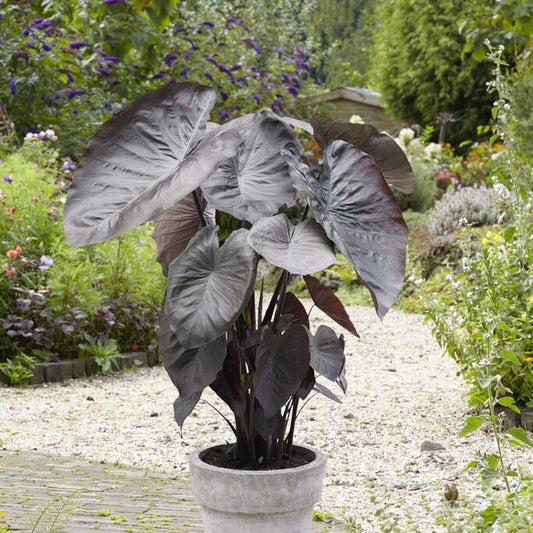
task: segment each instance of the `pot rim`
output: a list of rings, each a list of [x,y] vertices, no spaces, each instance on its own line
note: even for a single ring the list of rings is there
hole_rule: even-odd
[[[279,476],[294,473],[299,473],[308,470],[316,469],[325,466],[327,456],[319,450],[310,446],[294,444],[293,447],[310,451],[315,454],[315,458],[308,463],[300,466],[281,469],[261,470],[242,470],[216,466],[205,462],[199,457],[202,453],[210,449],[226,445],[227,443],[221,444],[214,444],[195,450],[189,454],[189,463],[197,468],[213,472],[220,472],[237,476]]]

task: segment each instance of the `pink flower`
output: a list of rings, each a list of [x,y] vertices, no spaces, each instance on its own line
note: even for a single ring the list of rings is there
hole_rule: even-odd
[[[39,201],[40,201],[38,197],[34,196],[36,197],[33,197],[33,202],[35,203],[39,203]]]

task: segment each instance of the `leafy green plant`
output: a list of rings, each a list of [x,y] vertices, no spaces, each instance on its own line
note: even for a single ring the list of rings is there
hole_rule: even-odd
[[[158,246],[158,258],[169,281],[160,317],[159,341],[165,367],[180,394],[174,405],[175,418],[181,427],[208,385],[229,405],[235,419],[233,457],[238,466],[280,468],[284,455],[291,455],[294,429],[300,403],[314,390],[334,399],[338,398],[314,377],[320,375],[346,389],[344,339],[324,324],[311,333],[307,312],[297,297],[287,289],[290,275],[301,275],[315,304],[353,335],[357,333],[340,300],[313,275],[336,262],[334,243],[348,259],[371,293],[378,316],[383,317],[398,295],[404,274],[407,228],[387,182],[406,192],[412,191],[413,174],[406,157],[394,140],[367,125],[341,124],[319,117],[309,124],[290,118],[281,118],[268,111],[237,118],[220,126],[206,121],[216,101],[216,91],[205,86],[187,83],[171,84],[145,95],[104,124],[89,143],[68,195],[64,213],[65,232],[69,245],[85,245],[109,239],[156,216],[154,236]],[[271,300],[264,304],[263,290],[256,301],[254,290],[259,256],[282,270]],[[311,132],[324,152],[324,164],[319,177],[305,159],[298,137],[289,124]],[[221,246],[212,208],[234,216],[234,230]],[[306,205],[301,223],[294,225],[278,208],[293,205],[299,199]]]
[[[96,362],[104,374],[110,373],[113,369],[118,370],[119,368],[117,361],[121,356],[117,342],[112,339],[102,341],[95,338],[86,333],[84,336],[86,341],[85,343],[79,344],[80,354],[81,358],[95,357]]]
[[[280,110],[297,104],[296,97],[306,84],[305,80],[311,70],[305,52],[299,47],[283,51],[259,42],[246,22],[222,6],[216,9],[170,0],[155,2],[88,2],[77,0],[47,0],[40,2],[25,1],[0,4],[0,33],[2,37],[0,67],[6,81],[0,88],[0,97],[16,126],[19,137],[23,137],[30,128],[53,128],[64,133],[59,142],[63,152],[79,157],[83,146],[98,124],[120,109],[127,102],[172,80],[192,80],[212,84],[220,94],[217,111],[221,120],[268,105]]]
[[[11,385],[19,385],[26,382],[33,376],[35,362],[34,358],[23,353],[19,353],[13,358],[8,358],[5,363],[0,363],[0,370],[8,379]]]
[[[533,447],[533,442],[523,428],[515,427],[505,430],[496,412],[498,404],[519,414],[524,405],[533,406],[533,326],[531,322],[533,307],[533,275],[531,271],[533,256],[533,242],[531,238],[533,227],[533,199],[531,195],[531,166],[519,151],[509,132],[511,102],[508,83],[502,73],[503,46],[496,51],[489,47],[490,55],[496,66],[494,79],[488,86],[498,97],[492,115],[497,119],[496,132],[490,143],[500,138],[506,142],[496,159],[497,177],[501,179],[496,185],[507,193],[502,196],[501,209],[508,213],[511,223],[504,227],[494,226],[475,246],[471,243],[463,259],[463,272],[451,282],[456,292],[456,303],[451,310],[439,303],[429,309],[428,317],[433,321],[435,333],[439,342],[461,365],[460,371],[470,385],[469,396],[471,403],[487,408],[478,415],[468,417],[460,436],[469,434],[487,423],[492,431],[497,451],[471,462],[467,468],[480,467],[481,477],[484,485],[490,487],[496,480],[503,479],[507,490],[506,500],[489,506],[481,513],[477,526],[488,529],[497,525],[499,531],[504,524],[508,531],[526,531],[520,521],[507,520],[504,510],[531,497],[531,478],[520,470],[509,466],[504,455],[505,443]]]
[[[0,199],[2,203],[0,214],[0,291],[0,363],[22,352],[53,362],[63,358],[75,358],[84,332],[98,339],[113,338],[123,352],[147,348],[156,342],[157,308],[164,294],[165,279],[159,266],[153,260],[157,249],[151,237],[152,226],[140,227],[112,241],[83,250],[67,248],[62,228],[63,202],[75,165],[70,158],[58,159],[56,133],[50,130],[28,135],[22,146],[2,154],[0,161]]]

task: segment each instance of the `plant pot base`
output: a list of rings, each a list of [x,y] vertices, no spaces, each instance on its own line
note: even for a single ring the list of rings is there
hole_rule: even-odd
[[[228,533],[234,533],[238,531],[250,533],[310,533],[312,525],[312,516],[313,506],[296,511],[280,514],[256,514],[230,513],[207,508],[203,506],[201,508],[204,527],[206,532]]]
[[[302,466],[277,470],[238,470],[214,466],[203,461],[202,457],[208,452],[209,448],[195,452],[190,455],[189,461],[195,499],[201,507],[205,533],[235,533],[239,531],[250,533],[307,533],[311,531],[313,506],[320,498],[325,467],[326,456],[318,450],[294,446],[303,454],[307,453],[314,457],[310,462]]]

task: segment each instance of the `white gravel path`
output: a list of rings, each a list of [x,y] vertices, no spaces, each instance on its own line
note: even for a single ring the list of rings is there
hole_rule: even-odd
[[[409,514],[422,531],[440,531],[431,518],[432,510],[442,508],[444,484],[449,480],[458,484],[461,502],[466,496],[481,505],[483,496],[479,489],[479,472],[463,472],[465,466],[480,453],[495,452],[490,433],[478,431],[465,438],[457,436],[469,411],[463,395],[466,389],[451,358],[443,356],[421,316],[391,310],[382,323],[371,308],[352,306],[347,309],[362,339],[346,334],[348,391],[341,406],[317,395],[306,407],[297,424],[296,441],[320,448],[329,456],[322,500],[316,510],[333,513],[336,518],[355,517],[362,531],[379,531],[373,516],[375,506],[370,499],[374,494],[393,517]],[[139,370],[131,373],[20,389],[0,386],[0,445],[11,450],[34,450],[45,453],[80,456],[89,459],[135,466],[176,474],[187,471],[187,454],[194,448],[231,439],[231,433],[222,418],[205,403],[198,405],[194,414],[186,421],[182,438],[173,418],[172,405],[177,393],[162,368]],[[507,462],[533,470],[533,455],[527,450],[512,447],[506,453]],[[440,444],[445,448],[433,452],[421,451],[420,446],[425,439]],[[343,331],[318,311],[313,311],[314,324],[327,323],[339,331]],[[210,391],[204,397],[229,416],[226,406]]]

